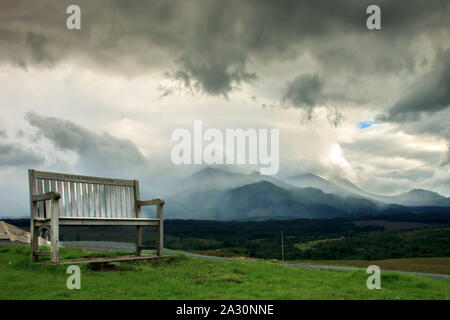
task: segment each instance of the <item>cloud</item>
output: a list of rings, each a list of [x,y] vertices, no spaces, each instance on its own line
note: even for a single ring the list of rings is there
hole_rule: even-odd
[[[222,95],[226,97],[228,93],[232,91],[234,85],[238,86],[242,82],[250,82],[257,79],[256,74],[245,71],[244,64],[240,63],[234,64],[220,63],[204,61],[199,61],[195,64],[190,58],[184,57],[179,59],[181,66],[179,70],[174,74],[174,78],[183,82],[186,87],[203,92],[209,95]]]
[[[147,166],[147,161],[145,157],[139,150],[134,143],[127,139],[121,139],[114,137],[107,133],[98,134],[75,124],[73,122],[52,117],[46,117],[33,113],[27,113],[25,118],[30,125],[38,129],[38,133],[47,138],[56,147],[61,150],[67,151],[71,151],[80,156],[78,165],[85,171],[95,173],[108,173],[115,172],[119,173],[125,170],[137,170]]]
[[[441,166],[445,166],[450,164],[450,143],[447,143],[447,152],[443,154],[441,158],[439,163]]]
[[[357,157],[362,157],[364,156],[369,159],[363,161],[370,161],[370,158],[380,157],[386,160],[385,165],[389,165],[388,161],[395,159],[416,160],[423,165],[431,165],[435,164],[439,161],[440,151],[432,148],[426,148],[431,144],[427,141],[422,142],[417,138],[414,140],[413,136],[406,137],[402,136],[397,136],[390,134],[381,134],[383,135],[369,136],[360,136],[354,141],[341,143],[341,147],[347,152],[351,152]],[[377,165],[381,168],[384,165]]]
[[[326,118],[329,124],[333,127],[337,127],[343,121],[343,113],[340,111],[338,106],[343,102],[349,105],[353,104],[354,97],[347,97],[344,92],[336,90],[336,88],[326,82],[325,79],[317,74],[303,74],[298,76],[292,81],[288,82],[282,96],[282,105],[297,108],[303,111],[303,113],[305,120],[310,120],[313,118],[315,109],[319,107],[324,107],[326,110]]]
[[[43,157],[36,154],[32,151],[25,150],[25,149],[19,146],[14,144],[4,143],[0,143],[0,166],[26,167],[26,166],[30,167],[34,167],[43,163],[44,159]]]
[[[443,154],[442,155],[439,164],[441,166],[445,166],[450,165],[450,128],[448,125],[448,121],[447,124],[446,128],[442,130],[443,133],[445,138],[447,139],[447,149],[445,153]]]
[[[398,122],[417,121],[425,113],[430,114],[450,107],[450,48],[445,51],[439,51],[436,57],[433,69],[422,78],[415,83],[413,87],[393,105],[389,109],[384,115],[380,115],[378,118],[385,121]]]
[[[283,94],[282,99],[283,103],[287,103],[297,108],[303,109],[306,112],[308,120],[312,118],[312,112],[314,107],[325,102],[326,98],[323,92],[323,81],[318,75],[314,74],[305,74],[299,76],[292,81],[288,83],[286,90]]]
[[[67,161],[66,172],[140,178],[151,192],[159,193],[161,187],[149,185],[157,174],[165,177],[174,170],[166,158],[167,137],[171,127],[190,126],[199,116],[219,126],[280,127],[292,143],[285,150],[286,163],[292,160],[292,173],[319,166],[322,174],[330,174],[330,168],[319,163],[333,142],[341,145],[346,160],[370,186],[385,192],[393,188],[403,191],[415,184],[433,189],[438,176],[442,177],[440,190],[448,193],[447,167],[440,167],[448,164],[448,152],[442,148],[449,139],[444,132],[450,121],[450,109],[443,106],[446,94],[444,66],[448,66],[448,28],[449,2],[444,0],[381,1],[382,31],[368,31],[365,25],[366,9],[371,0],[304,1],[172,0],[139,1],[135,0],[80,0],[82,29],[68,31],[65,26],[67,1],[35,1],[17,0],[0,2],[0,66],[2,70],[1,107],[7,109],[5,124],[11,139],[32,147],[45,147],[45,165],[40,169],[59,170],[63,161]],[[432,149],[409,147],[388,134],[377,141],[361,141],[373,132],[380,133],[385,125],[394,133],[407,133],[414,140],[426,142]],[[370,119],[384,111],[389,118],[375,130],[359,130],[354,124],[363,119]],[[127,125],[115,126],[112,122],[120,113],[134,120]],[[31,128],[23,125],[23,114],[31,105],[37,113],[26,116]],[[297,118],[300,109],[313,120],[299,124]],[[253,95],[258,97],[257,104],[271,108],[257,108],[256,103],[244,104]],[[37,133],[40,141],[30,141],[29,130]],[[13,136],[20,125],[27,136]],[[288,109],[277,108],[283,98]],[[176,94],[187,88],[191,95]],[[178,169],[184,173],[192,169],[183,167]],[[157,88],[164,80],[169,86]],[[22,151],[31,149],[13,144]],[[58,118],[42,117],[56,113]],[[130,137],[134,143],[119,138]],[[435,172],[432,179],[427,171]]]
[[[376,72],[395,74],[403,70],[414,71],[416,63],[412,44],[425,35],[428,41],[438,44],[445,35],[448,3],[444,0],[430,2],[415,0],[408,2],[385,2],[381,3],[383,32],[371,33],[365,28],[366,10],[371,1],[347,0],[329,2],[325,0],[309,1],[286,0],[278,1],[263,0],[259,1],[212,1],[192,0],[188,2],[172,0],[138,1],[134,0],[100,1],[77,1],[81,8],[82,30],[66,30],[64,21],[67,2],[46,0],[38,3],[21,0],[2,2],[0,13],[0,61],[6,62],[26,68],[31,65],[42,65],[52,67],[69,59],[103,71],[132,76],[163,69],[175,77],[182,75],[198,90],[209,95],[226,96],[242,83],[254,81],[259,73],[251,68],[259,64],[275,62],[292,61],[301,54],[307,52],[321,65],[326,72],[350,72],[357,75],[366,75]],[[359,54],[353,53],[356,46]]]

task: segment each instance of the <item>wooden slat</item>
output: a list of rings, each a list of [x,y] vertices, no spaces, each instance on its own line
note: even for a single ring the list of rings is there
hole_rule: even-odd
[[[40,202],[42,203],[38,203],[38,217],[40,218],[44,218],[44,203]],[[40,179],[38,179],[36,180],[37,184],[37,194],[42,194],[43,192],[43,181]]]
[[[136,217],[135,212],[135,202],[134,187],[130,187],[130,217]]]
[[[136,179],[135,181],[134,193],[135,205],[135,217],[137,218],[141,218],[141,207],[137,205],[140,200],[140,194],[139,183]]]
[[[116,187],[111,185],[110,187],[111,203],[111,217],[114,218],[118,217],[116,209],[116,198],[115,189]]]
[[[106,185],[104,186],[105,190],[105,194],[106,208],[106,216],[108,217],[112,217],[111,212],[111,200],[110,185]]]
[[[127,217],[126,206],[127,206],[126,201],[125,192],[125,188],[121,186],[120,189],[121,199],[122,205],[121,209],[122,213],[122,217]]]
[[[64,181],[64,199],[65,215],[66,217],[70,217],[71,215],[70,205],[69,188],[69,183],[66,181]]]
[[[75,217],[78,216],[77,211],[76,203],[75,194],[74,182],[72,180],[70,183],[69,181],[70,189],[70,193],[71,211],[71,216]]]
[[[120,188],[119,186],[115,186],[115,190],[116,194],[115,199],[116,197],[116,217],[118,218],[122,217],[121,210],[121,205],[120,192]]]
[[[83,211],[83,206],[81,190],[81,183],[75,183],[76,187],[76,192],[77,206],[78,216],[82,217],[84,216]]]
[[[161,199],[157,198],[159,199],[145,200],[137,200],[137,205],[139,206],[143,206],[156,205],[165,204],[165,200]]]
[[[99,217],[92,218],[68,217],[64,217],[59,219],[59,225],[104,225],[115,226],[113,225],[122,226],[158,226],[160,222],[160,219],[150,218],[143,218],[139,219],[133,218],[97,218]]]
[[[52,192],[56,192],[57,194],[57,189],[56,180],[51,180],[50,183],[50,189]],[[58,205],[58,210],[59,210],[59,206]],[[58,212],[58,217],[59,215],[59,211]]]
[[[83,217],[89,217],[89,201],[87,191],[87,185],[86,183],[82,183],[81,185],[82,193],[83,211]]]
[[[72,182],[80,182],[96,184],[103,184],[125,186],[134,186],[134,180],[119,179],[115,179],[102,177],[88,176],[68,174],[51,172],[38,171],[34,171],[35,175],[37,179],[41,179],[58,180]]]
[[[56,192],[51,191],[49,192],[48,192],[32,196],[32,201],[39,202],[49,201],[53,199],[58,199],[60,198],[60,194]]]
[[[51,180],[50,183],[50,191],[57,192],[56,180]]]
[[[130,188],[128,187],[124,187],[126,192],[125,197],[126,195],[126,200],[127,206],[126,211],[127,209],[127,217],[132,217],[131,204],[130,192]]]
[[[133,255],[124,255],[126,256],[108,257],[81,258],[71,259],[62,259],[57,263],[60,265],[75,264],[84,263],[82,264],[88,263],[92,265],[109,263],[114,262],[125,262],[142,261],[159,260],[164,258],[152,255],[135,256]],[[54,264],[49,260],[46,260],[39,263],[45,265],[50,265]]]
[[[50,216],[52,208],[51,207],[51,201],[47,200],[49,201],[45,201],[45,216],[48,217]],[[46,193],[50,192],[50,183],[48,179],[44,180],[44,193]]]
[[[95,204],[93,190],[93,185],[91,184],[87,184],[88,191],[89,205],[89,216],[91,217],[95,217]]]
[[[105,202],[105,194],[104,185],[99,185],[99,191],[100,207],[101,217],[106,217]]]
[[[100,207],[99,190],[99,185],[97,184],[93,184],[94,193],[95,211],[94,217],[101,217]]]
[[[57,181],[57,188],[58,194],[59,192],[61,196],[63,201],[61,201],[60,200],[59,213],[59,217],[64,216],[64,206],[63,200],[64,201],[63,184],[62,181]]]

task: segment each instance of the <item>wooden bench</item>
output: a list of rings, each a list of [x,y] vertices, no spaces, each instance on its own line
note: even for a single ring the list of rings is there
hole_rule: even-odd
[[[28,169],[29,181],[30,205],[30,257],[32,262],[36,262],[40,255],[50,255],[53,263],[59,263],[59,226],[84,226],[88,225],[107,226],[136,226],[136,255],[140,257],[142,249],[155,249],[152,247],[142,247],[142,226],[153,226],[157,228],[157,256],[163,256],[163,208],[165,201],[161,199],[145,200],[140,200],[139,182],[135,180],[114,179],[39,171]],[[38,227],[50,226],[50,232],[51,252],[43,252],[38,250]],[[157,218],[141,218],[141,206],[157,205]]]

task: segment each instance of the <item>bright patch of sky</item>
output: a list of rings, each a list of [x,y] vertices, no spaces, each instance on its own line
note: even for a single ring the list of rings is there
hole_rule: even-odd
[[[381,124],[381,122],[379,121],[367,120],[365,121],[361,121],[357,123],[357,127],[362,130],[370,127],[373,125],[377,124]]]

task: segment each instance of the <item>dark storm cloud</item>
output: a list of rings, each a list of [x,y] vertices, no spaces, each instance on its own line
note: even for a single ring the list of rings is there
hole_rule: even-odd
[[[414,121],[419,120],[421,115],[425,113],[434,113],[450,106],[450,48],[445,51],[439,51],[435,60],[435,64],[431,72],[421,79],[402,97],[387,111],[387,114],[380,116],[379,119],[384,121],[401,122]]]
[[[16,167],[27,166],[36,166],[40,164],[45,160],[40,156],[31,151],[26,150],[20,146],[14,144],[6,143],[0,143],[0,166],[12,166]]]
[[[44,117],[34,113],[27,113],[26,118],[30,125],[38,129],[38,132],[44,136],[54,144],[58,149],[72,151],[79,155],[79,164],[84,170],[105,172],[105,170],[119,171],[123,169],[125,164],[129,168],[135,169],[146,165],[147,162],[144,156],[134,144],[130,140],[124,139],[119,139],[108,134],[109,133],[98,134],[81,127],[70,121],[60,119],[52,117]]]
[[[326,97],[323,92],[323,80],[317,75],[306,74],[299,76],[291,82],[289,82],[285,92],[282,99],[284,103],[292,104],[294,107],[301,108],[305,110],[307,114],[309,119],[312,117],[312,111],[315,106],[322,103],[326,102]]]
[[[205,1],[198,0],[182,1],[170,0],[148,1],[124,0],[108,1],[78,1],[82,11],[82,30],[70,31],[65,28],[65,9],[73,1],[2,1],[0,13],[0,59],[24,67],[33,64],[53,64],[66,59],[76,59],[96,68],[130,75],[147,72],[156,69],[170,72],[174,77],[183,75],[184,81],[207,94],[225,96],[242,82],[253,81],[258,75],[258,70],[250,70],[253,63],[263,63],[293,59],[303,52],[308,52],[328,70],[341,69],[356,72],[372,72],[382,70],[386,72],[397,72],[402,69],[413,70],[416,62],[411,48],[412,40],[426,34],[434,42],[434,35],[446,30],[449,6],[448,1],[378,1],[382,11],[382,32],[371,33],[365,28],[366,8],[372,1],[347,0],[337,1],[287,1],[253,0]],[[371,45],[359,45],[361,36],[370,39]]]
[[[40,63],[47,62],[51,63],[52,62],[52,58],[45,52],[46,40],[45,36],[40,34],[36,34],[32,32],[31,32],[27,34],[26,39],[26,46],[30,48],[31,55],[32,59],[33,62]]]
[[[376,117],[383,121],[388,121],[400,124],[404,131],[414,134],[430,134],[439,136],[447,141],[447,151],[440,157],[439,165],[445,166],[450,164],[450,130],[449,128],[450,118],[450,49],[438,51],[431,71],[423,77],[417,80],[413,87],[397,101],[383,114]]]

